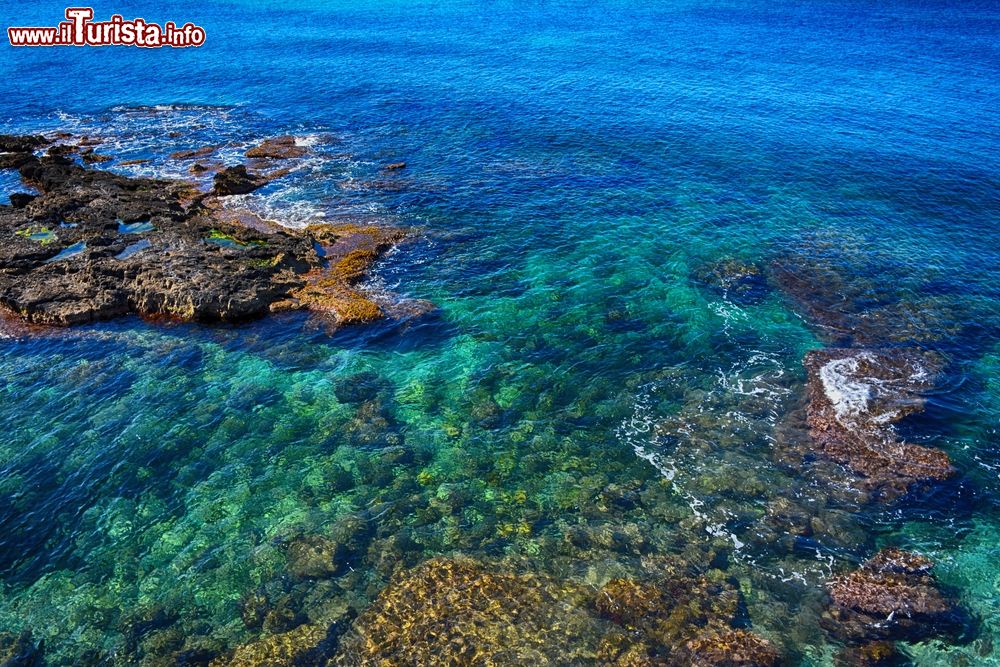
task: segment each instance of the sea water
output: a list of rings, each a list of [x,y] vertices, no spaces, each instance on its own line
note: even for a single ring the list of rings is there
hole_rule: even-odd
[[[291,133],[311,150],[283,180],[227,203],[294,227],[325,219],[412,227],[411,240],[379,265],[367,288],[432,301],[440,310],[422,320],[329,332],[291,315],[240,326],[162,325],[132,319],[0,341],[0,628],[45,639],[48,664],[79,664],[111,655],[128,656],[136,624],[158,611],[169,623],[142,637],[204,638],[223,650],[257,636],[240,621],[241,598],[286,579],[286,543],[297,535],[322,532],[342,517],[374,507],[375,539],[345,578],[319,596],[308,582],[290,592],[306,616],[319,605],[363,608],[387,581],[379,554],[405,534],[408,564],[442,553],[504,561],[598,586],[613,576],[636,576],[642,556],[674,557],[701,571],[720,568],[743,592],[748,624],[798,664],[829,664],[839,646],[819,625],[825,581],[891,544],[930,556],[939,579],[980,622],[964,644],[933,640],[901,647],[916,665],[1000,664],[1000,443],[1000,241],[1000,7],[993,3],[778,1],[583,2],[151,1],[121,0],[95,8],[101,20],[113,13],[204,26],[207,43],[198,49],[0,48],[0,70],[9,92],[0,99],[3,132],[67,132],[99,138],[108,168],[132,175],[187,177],[191,162],[166,159],[170,152],[215,144],[227,164],[265,137]],[[751,301],[734,300],[701,279],[706,268],[732,258],[764,271],[787,256],[816,259],[876,304],[892,304],[947,361],[946,372],[921,415],[905,425],[907,440],[948,451],[960,475],[929,496],[890,505],[851,503],[780,461],[780,431],[805,396],[803,354],[828,343],[801,308],[773,288]],[[840,539],[805,544],[767,522],[769,509],[784,498],[841,527]],[[385,421],[376,435],[336,389],[360,373],[376,374]],[[0,7],[4,25],[56,25],[65,7],[49,1]],[[564,535],[575,525],[643,537],[625,545],[571,548]],[[603,499],[618,488],[641,488],[641,504],[608,508]]]

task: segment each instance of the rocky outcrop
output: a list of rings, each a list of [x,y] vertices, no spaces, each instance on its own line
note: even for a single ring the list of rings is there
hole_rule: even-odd
[[[872,497],[885,500],[897,498],[920,485],[945,479],[954,473],[947,454],[940,450],[903,442],[893,426],[906,416],[923,410],[924,400],[922,394],[933,387],[941,362],[933,355],[912,350],[824,349],[808,352],[804,362],[808,374],[806,418],[813,452],[842,465],[861,478],[860,484]]]
[[[220,196],[247,194],[257,189],[267,183],[268,179],[262,176],[249,173],[245,165],[238,165],[223,169],[214,175],[213,182],[213,193]]]
[[[248,226],[228,214],[208,195],[181,181],[130,177],[82,167],[59,153],[39,157],[28,151],[4,153],[6,164],[16,164],[23,181],[39,191],[0,208],[0,304],[30,324],[71,325],[113,318],[131,313],[196,321],[235,321],[256,318],[277,310],[306,309],[333,325],[374,321],[383,316],[383,310],[356,287],[376,260],[404,235],[401,230],[374,227],[319,225],[298,232],[273,225]],[[248,191],[270,178],[254,174],[241,165],[216,174],[214,196]],[[37,137],[0,137],[0,149],[35,149],[45,140]]]
[[[279,159],[287,159],[303,157],[307,154],[306,147],[298,145],[294,136],[286,135],[265,140],[259,145],[250,149],[246,153],[246,157],[250,158]]]
[[[942,593],[931,571],[934,564],[925,557],[890,547],[881,551],[855,571],[831,579],[826,585],[830,600],[828,610],[823,619],[824,626],[836,637],[850,642],[863,643],[886,640],[918,641],[936,636],[959,637],[968,623],[968,617],[955,600]]]

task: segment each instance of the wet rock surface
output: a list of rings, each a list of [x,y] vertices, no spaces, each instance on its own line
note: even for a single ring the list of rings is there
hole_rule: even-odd
[[[268,179],[262,176],[249,173],[246,167],[241,164],[223,169],[213,176],[213,193],[221,196],[247,194],[257,189],[267,183]]]
[[[265,140],[259,145],[248,150],[245,155],[249,158],[284,159],[298,158],[305,156],[308,152],[305,147],[298,145],[294,136],[288,135]]]
[[[889,548],[881,551],[853,572],[833,578],[826,584],[830,600],[828,612],[823,619],[825,627],[836,637],[852,642],[864,643],[885,640],[918,641],[937,636],[959,637],[970,621],[956,601],[943,593],[932,573],[933,563],[927,558],[895,548]]]
[[[894,425],[905,417],[924,410],[923,393],[931,389],[940,370],[940,359],[934,355],[913,350],[825,349],[809,352],[803,362],[808,373],[806,419],[813,452],[845,467],[861,478],[859,486],[875,499],[892,500],[922,485],[946,479],[954,473],[948,455],[940,450],[904,442],[896,432]]]
[[[39,191],[37,196],[18,197],[12,206],[0,206],[0,303],[28,323],[70,326],[134,313],[195,321],[237,321],[260,317],[275,310],[309,309],[320,314],[331,324],[370,322],[383,316],[383,310],[356,288],[374,262],[404,236],[402,230],[370,227],[321,225],[297,232],[272,225],[251,228],[225,213],[214,198],[181,181],[129,177],[83,167],[56,153],[39,157],[26,149],[36,149],[45,138],[0,136],[0,148],[7,149],[0,166],[18,169],[22,180]],[[271,177],[250,173],[242,164],[216,174],[214,195],[251,191]]]

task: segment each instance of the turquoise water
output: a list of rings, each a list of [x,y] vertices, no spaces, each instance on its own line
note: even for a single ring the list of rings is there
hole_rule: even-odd
[[[958,646],[939,639],[901,647],[916,665],[1000,664],[1000,446],[1000,241],[1000,11],[994,3],[833,2],[523,3],[245,2],[117,2],[96,11],[204,25],[209,40],[201,50],[0,49],[0,74],[26,93],[0,98],[0,122],[5,132],[64,130],[105,139],[97,148],[122,173],[186,176],[190,162],[165,159],[171,151],[216,144],[230,161],[261,138],[292,132],[312,148],[290,176],[233,202],[293,226],[317,219],[401,224],[416,229],[412,239],[380,264],[368,289],[431,300],[441,309],[428,319],[327,333],[292,315],[238,327],[160,326],[129,320],[38,337],[0,339],[0,628],[45,638],[48,664],[81,664],[110,655],[138,664],[199,642],[222,651],[258,635],[240,617],[240,600],[261,589],[312,620],[366,605],[396,568],[453,552],[489,559],[521,559],[550,574],[600,586],[612,576],[635,576],[649,559],[675,557],[696,570],[723,569],[743,591],[749,623],[799,665],[829,665],[838,646],[819,628],[823,581],[891,544],[932,556],[940,579],[980,621],[972,639]],[[947,374],[924,413],[904,425],[908,440],[947,450],[961,474],[929,495],[888,506],[859,503],[781,460],[779,434],[804,392],[803,354],[828,342],[776,288],[742,301],[702,281],[706,268],[732,257],[769,271],[773,261],[819,262],[846,285],[844,297],[890,313],[884,327],[947,356]],[[300,535],[329,532],[355,517],[371,526],[348,568],[317,583],[289,581],[286,545]],[[64,7],[46,2],[0,8],[4,25],[54,25]],[[810,541],[768,516],[786,500],[827,527]],[[157,611],[170,621],[143,635],[130,630]],[[407,169],[387,174],[380,166],[400,160]],[[354,402],[351,387],[376,401]]]

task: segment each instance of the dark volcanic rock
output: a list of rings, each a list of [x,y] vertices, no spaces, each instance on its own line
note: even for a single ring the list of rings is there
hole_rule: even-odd
[[[947,454],[939,450],[903,442],[894,430],[894,424],[909,415],[923,410],[922,393],[932,388],[939,371],[939,360],[933,355],[912,350],[879,350],[826,349],[809,352],[804,361],[808,374],[806,419],[812,448],[815,453],[842,465],[862,478],[861,487],[883,501],[899,497],[921,484],[945,479],[954,473]]]
[[[836,637],[854,642],[893,640],[919,641],[934,636],[959,637],[968,623],[968,616],[955,601],[941,593],[931,571],[933,564],[928,558],[893,548],[881,551],[855,571],[832,579],[826,584],[830,600],[828,613],[824,615],[823,624]]]
[[[51,143],[51,142],[41,135],[0,135],[0,152],[7,153],[30,153]]]
[[[382,311],[353,287],[380,256],[402,237],[401,229],[319,226],[296,232],[278,227],[250,228],[224,214],[215,200],[182,181],[133,178],[82,167],[59,155],[37,157],[29,152],[16,153],[21,179],[41,193],[32,199],[16,198],[13,206],[0,206],[0,304],[30,324],[70,325],[112,318],[130,313],[202,321],[234,321],[259,317],[276,310],[315,309],[336,324],[369,321],[382,316]],[[249,174],[242,165],[217,174],[216,190],[224,192],[248,191],[267,178]],[[3,137],[0,146],[33,147],[44,139]],[[317,255],[316,247],[324,247],[324,258]]]
[[[24,208],[36,198],[36,195],[25,193],[13,193],[9,195],[10,205],[16,208]]]
[[[268,182],[266,178],[250,174],[244,165],[236,165],[222,170],[215,174],[213,193],[220,196],[246,194],[254,191]]]

